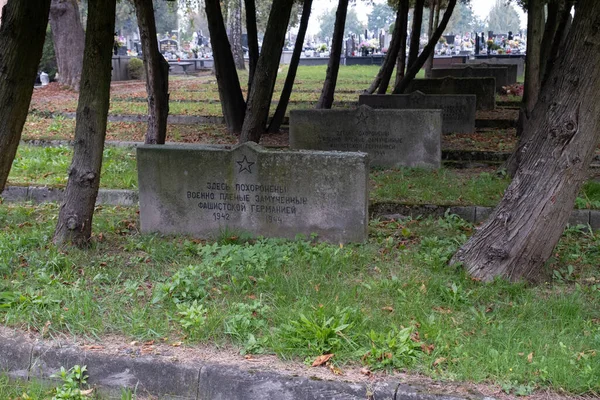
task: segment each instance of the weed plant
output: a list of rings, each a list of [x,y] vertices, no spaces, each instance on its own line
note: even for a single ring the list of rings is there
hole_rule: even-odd
[[[208,242],[188,238],[138,234],[135,208],[98,207],[94,220],[94,239],[89,249],[62,251],[50,243],[58,210],[56,205],[0,205],[0,317],[6,326],[36,330],[49,337],[64,335],[97,339],[110,333],[141,341],[162,338],[172,341],[236,346],[243,353],[275,353],[282,357],[310,362],[326,353],[334,354],[330,362],[342,370],[348,365],[363,365],[372,370],[405,370],[425,374],[438,379],[496,382],[514,395],[542,388],[592,394],[600,391],[600,315],[597,305],[600,298],[600,235],[582,227],[568,228],[547,267],[547,281],[538,286],[502,281],[483,283],[469,278],[462,269],[447,267],[448,259],[473,231],[473,226],[456,217],[394,221],[371,221],[369,243],[345,246],[317,243],[304,237],[293,241],[270,239],[245,240],[233,232],[224,232],[219,240]]]

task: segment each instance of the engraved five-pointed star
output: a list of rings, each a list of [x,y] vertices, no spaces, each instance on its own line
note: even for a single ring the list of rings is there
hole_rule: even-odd
[[[362,110],[360,110],[358,114],[356,116],[356,123],[357,125],[361,123],[366,124],[368,117],[369,117],[367,113],[366,113]]]
[[[252,173],[251,168],[252,165],[256,163],[254,162],[250,162],[248,161],[246,156],[245,155],[241,161],[236,161],[236,162],[240,167],[238,173],[240,173],[244,171],[249,171],[247,172]]]

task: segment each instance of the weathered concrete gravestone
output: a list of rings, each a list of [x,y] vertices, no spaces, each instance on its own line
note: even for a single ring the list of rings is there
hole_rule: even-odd
[[[472,62],[468,62],[467,66],[474,68],[507,68],[507,73],[508,85],[511,85],[517,83],[518,75],[518,64],[494,64],[486,62],[477,62],[479,63]],[[453,65],[452,68],[465,68],[465,65]]]
[[[496,91],[500,91],[502,87],[508,85],[508,69],[504,67],[497,68],[493,67],[486,68],[474,67],[469,65],[461,67],[453,66],[450,68],[444,68],[432,69],[431,74],[431,78],[455,77],[460,78],[464,78],[468,77],[479,78],[491,77],[495,79],[495,85]]]
[[[140,201],[141,232],[156,232],[166,234],[187,234],[202,238],[214,238],[225,232],[237,233],[246,232],[256,236],[294,238],[299,234],[317,234],[319,239],[332,242],[364,242],[367,236],[368,200],[368,162],[366,153],[275,151],[267,150],[252,142],[232,148],[225,146],[176,145],[145,145],[137,148]]]
[[[477,110],[491,110],[495,109],[496,99],[495,82],[495,78],[461,78],[447,77],[445,78],[415,79],[407,87],[407,92],[420,91],[427,94],[475,94],[477,98]]]
[[[475,129],[476,105],[476,95],[428,95],[418,91],[409,94],[387,95],[359,95],[359,104],[368,106],[379,109],[442,109],[442,133],[473,133]]]
[[[467,60],[466,62],[467,64],[485,62],[493,64],[506,65],[517,65],[517,72],[518,76],[524,76],[525,57],[495,57],[491,57],[479,57],[473,60]]]
[[[442,125],[441,110],[376,110],[364,105],[355,110],[291,110],[290,115],[290,128],[289,137],[290,149],[358,151],[369,153],[371,166],[388,168],[407,167],[418,167],[439,168],[441,163],[441,129]]]

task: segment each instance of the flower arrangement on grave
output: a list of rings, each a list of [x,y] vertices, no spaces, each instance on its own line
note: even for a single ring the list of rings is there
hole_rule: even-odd
[[[327,46],[326,44],[322,44],[317,47],[317,51],[321,52],[322,53],[327,51]]]
[[[438,41],[438,43],[445,44],[447,43],[447,39],[443,36],[442,35]]]

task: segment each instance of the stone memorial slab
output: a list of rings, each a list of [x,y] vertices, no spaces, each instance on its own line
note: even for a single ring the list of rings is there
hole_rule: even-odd
[[[373,95],[359,95],[359,104],[368,106],[378,109],[442,109],[442,133],[475,133],[476,102],[476,95],[429,95],[418,91],[410,94],[384,95],[377,94]]]
[[[410,83],[406,91],[408,93],[416,91],[420,91],[427,94],[475,94],[477,98],[477,110],[491,110],[495,109],[496,99],[495,78],[462,78],[446,77],[444,78],[414,79]]]
[[[518,75],[518,64],[497,64],[486,62],[474,62],[469,59],[468,65],[469,67],[478,68],[506,68],[508,76],[507,75],[507,80],[508,85],[511,85],[517,83]],[[464,68],[466,65],[453,65],[452,68]]]
[[[467,60],[467,63],[474,63],[485,62],[494,64],[507,65],[517,65],[517,72],[518,76],[524,76],[525,60],[525,56],[520,57],[516,57],[510,56],[512,57],[500,56],[488,56],[486,57],[477,57],[473,60]]]
[[[348,110],[291,110],[290,117],[289,146],[294,149],[320,150],[357,151],[369,153],[370,166],[387,168],[408,167],[416,167],[439,168],[441,163],[441,131],[442,123],[441,110],[379,110],[363,105],[356,109]]]
[[[462,78],[471,77],[480,78],[491,77],[495,79],[495,83],[496,91],[501,91],[502,87],[508,85],[508,69],[504,67],[497,68],[493,67],[483,68],[470,66],[465,66],[459,67],[454,65],[449,68],[434,68],[431,72],[431,77],[434,78],[453,77]]]
[[[368,199],[368,156],[362,153],[292,151],[267,150],[253,142],[235,146],[167,145],[145,145],[137,148],[141,232],[156,232],[164,234],[185,234],[203,238],[214,238],[225,232],[236,234],[246,232],[256,236],[294,238],[299,234],[308,236],[316,234],[318,239],[333,242],[364,242],[367,237]]]

